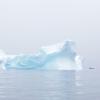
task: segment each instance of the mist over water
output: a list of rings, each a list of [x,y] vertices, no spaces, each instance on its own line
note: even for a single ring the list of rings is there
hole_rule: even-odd
[[[71,71],[60,71],[54,70],[56,71],[36,70],[7,70],[0,72],[0,100],[22,100],[23,97],[23,100],[52,100],[67,100],[65,99],[72,100],[88,100],[86,99],[94,100],[94,99],[98,100],[98,98],[100,98],[99,94],[100,94],[99,88],[100,86],[100,82],[98,81],[99,77],[96,73],[98,71],[94,70],[90,70],[86,69],[88,70],[78,71],[79,72]],[[91,75],[92,73],[92,77]]]
[[[100,0],[82,0],[84,1],[78,0],[49,0],[51,1],[43,0],[1,0],[0,3],[0,49],[2,49],[9,54],[31,53],[32,54],[36,52],[41,46],[57,43],[61,40],[71,39],[76,42],[77,48],[80,54],[83,59],[83,70],[76,73],[72,74],[73,78],[67,71],[45,71],[23,70],[0,70],[0,100],[56,100],[99,100],[100,96],[100,83],[99,79],[100,67],[99,69],[100,63],[99,64],[100,55],[100,48],[99,44],[100,40]]]

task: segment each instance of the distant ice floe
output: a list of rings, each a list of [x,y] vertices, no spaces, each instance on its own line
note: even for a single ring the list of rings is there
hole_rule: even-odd
[[[75,42],[67,40],[69,41],[64,41],[64,42],[53,45],[48,46],[44,47],[41,47],[39,51],[35,54],[32,55],[28,54],[12,55],[8,55],[6,54],[2,51],[0,51],[0,62],[3,66],[4,67],[6,68],[4,69],[36,69],[43,70],[41,69],[46,70],[44,69],[51,70],[81,70],[82,68],[80,57],[76,52],[74,48],[74,43]]]

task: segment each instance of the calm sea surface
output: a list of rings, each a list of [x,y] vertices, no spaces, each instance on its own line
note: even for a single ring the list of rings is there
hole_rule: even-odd
[[[100,77],[99,75],[100,71],[95,69],[85,69],[83,70],[78,72],[70,71],[55,71],[31,70],[11,70],[1,71],[0,74],[0,100],[100,100]]]

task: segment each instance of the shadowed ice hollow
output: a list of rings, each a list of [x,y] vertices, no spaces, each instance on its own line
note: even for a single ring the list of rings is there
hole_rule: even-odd
[[[76,52],[74,49],[74,42],[72,41],[64,41],[64,42],[49,46],[43,47],[41,47],[39,51],[35,54],[28,54],[12,55],[5,55],[7,56],[1,54],[2,61],[2,65],[7,69],[40,69],[57,70],[55,69],[60,70],[80,70],[82,68],[81,63],[80,57]]]

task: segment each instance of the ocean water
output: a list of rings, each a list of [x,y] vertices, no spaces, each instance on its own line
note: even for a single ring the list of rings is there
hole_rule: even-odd
[[[99,71],[95,69],[84,69],[84,70],[76,72],[74,71],[59,71],[55,70],[50,71],[44,70],[9,70],[1,71],[0,74],[0,100],[100,100],[100,90]]]

